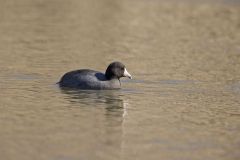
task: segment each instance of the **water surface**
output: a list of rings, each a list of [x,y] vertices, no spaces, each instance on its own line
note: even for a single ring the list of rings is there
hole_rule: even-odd
[[[1,0],[0,11],[0,107],[0,154],[2,159],[11,160],[15,159],[34,160],[48,159],[55,160],[111,160],[118,159],[131,160],[135,159],[140,160],[189,160],[231,160],[240,158],[240,13],[240,7],[238,1],[181,1],[141,0],[123,1],[103,0],[98,1],[56,0],[13,0],[7,1]],[[133,76],[134,80],[122,79],[122,89],[113,91],[95,91],[61,90],[56,84],[61,76],[68,71],[81,68],[89,68],[104,71],[109,63],[116,60],[122,61]]]

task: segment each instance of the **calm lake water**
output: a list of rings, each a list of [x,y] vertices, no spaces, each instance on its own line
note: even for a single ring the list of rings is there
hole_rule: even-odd
[[[0,0],[0,138],[0,151],[1,159],[8,160],[155,160],[236,160],[240,159],[240,12],[240,4],[238,0],[224,1],[207,1],[195,2],[191,1],[131,0],[90,0],[86,1],[72,0]],[[87,68],[104,71],[109,63],[117,60],[123,62],[133,77],[133,80],[122,79],[122,89],[113,91],[92,91],[62,90],[55,84],[65,72],[76,69]]]

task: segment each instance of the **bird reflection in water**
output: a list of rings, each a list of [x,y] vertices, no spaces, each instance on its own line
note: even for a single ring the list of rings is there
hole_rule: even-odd
[[[128,104],[124,99],[123,94],[120,90],[82,90],[65,88],[61,88],[61,92],[67,95],[65,98],[70,102],[76,104],[84,104],[84,106],[104,106],[108,112],[118,112],[122,113],[120,115],[123,116],[127,114],[122,112],[126,112],[126,110],[125,106],[129,105]]]
[[[121,152],[116,153],[112,153],[117,157],[124,153],[125,135],[125,121],[127,113],[128,101],[127,101],[123,91],[119,90],[106,90],[102,91],[90,90],[76,90],[61,88],[61,92],[65,94],[68,101],[75,106],[84,107],[84,109],[78,112],[85,112],[86,116],[84,119],[79,120],[82,121],[88,119],[86,123],[89,125],[94,126],[94,128],[92,128],[87,132],[90,132],[89,135],[93,134],[92,139],[99,144],[106,147],[106,150],[114,148]],[[94,136],[97,134],[99,136]]]

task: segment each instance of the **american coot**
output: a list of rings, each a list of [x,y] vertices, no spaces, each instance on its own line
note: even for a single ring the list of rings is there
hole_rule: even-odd
[[[125,66],[125,65],[120,62],[112,62],[107,68],[105,74],[98,71],[91,70],[87,69],[82,69],[68,72],[64,74],[59,83],[60,87],[64,87],[82,89],[100,90],[103,89],[120,89],[121,87],[120,78],[123,77],[127,77],[131,79],[132,79],[132,77],[128,72]]]

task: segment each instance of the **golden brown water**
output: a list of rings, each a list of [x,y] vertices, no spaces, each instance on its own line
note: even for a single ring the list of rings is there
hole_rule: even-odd
[[[158,0],[101,0],[97,1],[59,0],[1,0],[0,11],[0,147],[0,159],[9,160],[116,160],[120,159],[127,160],[234,160],[240,159],[240,9],[239,1],[207,1],[195,3],[191,1],[172,1],[166,2]],[[70,70],[82,68],[89,68],[104,71],[107,65],[114,60],[122,61],[133,76],[133,80],[122,79],[123,89],[118,91],[81,91],[61,90],[55,84],[64,73]]]

